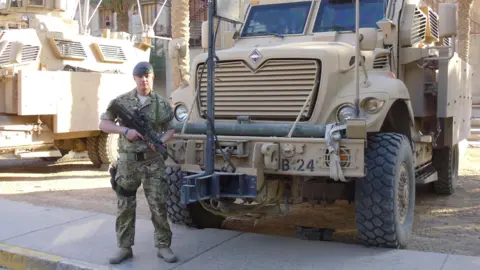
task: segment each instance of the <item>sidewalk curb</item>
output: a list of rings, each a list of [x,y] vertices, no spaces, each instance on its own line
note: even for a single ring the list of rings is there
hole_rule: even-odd
[[[51,254],[36,251],[16,246],[8,245],[0,243],[0,266],[12,270],[34,269],[37,270],[91,270],[116,269],[106,266],[93,264],[73,259],[66,258]]]

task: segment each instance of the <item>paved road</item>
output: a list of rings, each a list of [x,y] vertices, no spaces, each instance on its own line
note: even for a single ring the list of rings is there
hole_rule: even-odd
[[[480,258],[445,254],[401,250],[379,249],[329,242],[307,241],[296,239],[254,234],[223,230],[200,230],[190,229],[179,226],[172,226],[174,237],[172,247],[180,259],[176,264],[168,264],[157,258],[153,246],[153,228],[150,220],[137,219],[135,248],[135,258],[115,268],[117,269],[209,269],[343,269],[404,269],[441,270],[458,269],[467,270],[480,269]],[[108,257],[115,249],[114,216],[82,211],[55,208],[39,207],[28,204],[4,200],[0,200],[0,217],[6,217],[0,224],[0,244],[17,246],[63,257],[107,266]]]

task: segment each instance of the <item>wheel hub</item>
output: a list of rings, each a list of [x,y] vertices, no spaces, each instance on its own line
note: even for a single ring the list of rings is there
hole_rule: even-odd
[[[408,210],[409,204],[409,183],[407,167],[405,163],[402,163],[400,169],[400,175],[399,180],[397,186],[397,194],[398,216],[400,223],[404,224]]]

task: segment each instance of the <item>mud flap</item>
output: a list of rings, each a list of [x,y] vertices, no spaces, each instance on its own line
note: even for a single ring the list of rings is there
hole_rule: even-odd
[[[241,173],[216,172],[212,175],[204,173],[196,173],[185,171],[180,172],[182,184],[181,191],[181,203],[186,205],[187,204],[207,199],[216,198],[255,198],[257,195],[257,177]]]

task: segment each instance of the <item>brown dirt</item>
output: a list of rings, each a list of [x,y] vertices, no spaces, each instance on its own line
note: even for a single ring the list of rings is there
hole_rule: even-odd
[[[45,206],[53,206],[91,211],[114,215],[116,211],[116,197],[110,187],[108,171],[93,167],[89,161],[57,163],[38,161],[0,161],[0,198],[32,203]],[[451,196],[440,196],[432,194],[423,185],[417,188],[415,219],[413,237],[408,249],[478,256],[480,252],[480,226],[478,222],[480,215],[480,148],[469,148],[465,157],[460,162],[460,178],[456,193]],[[224,225],[226,229],[282,236],[295,237],[295,226],[300,225],[307,226],[335,228],[334,241],[356,243],[356,232],[353,206],[343,202],[328,206],[303,204],[292,207],[290,215],[285,217],[272,217],[256,221],[248,218],[233,218],[226,221]],[[149,219],[150,214],[141,188],[138,193],[138,205],[137,216]],[[25,165],[24,170],[20,169],[19,165]]]

